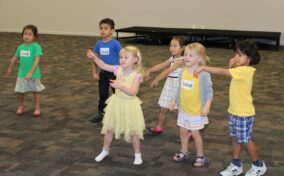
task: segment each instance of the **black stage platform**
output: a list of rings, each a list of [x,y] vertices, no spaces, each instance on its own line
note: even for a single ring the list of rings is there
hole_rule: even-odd
[[[155,39],[159,39],[168,38],[177,35],[181,35],[188,36],[190,41],[199,41],[204,42],[212,40],[223,40],[227,42],[230,47],[238,40],[245,39],[267,40],[271,42],[272,41],[275,46],[275,50],[279,50],[281,32],[275,32],[253,31],[228,30],[208,29],[204,29],[182,28],[174,28],[154,27],[150,27],[135,26],[131,27],[124,28],[116,29],[117,35],[117,39],[129,38],[133,38],[133,37],[137,38],[142,37],[150,39],[150,40]],[[134,33],[134,36],[123,37],[119,37],[120,32],[127,33]]]

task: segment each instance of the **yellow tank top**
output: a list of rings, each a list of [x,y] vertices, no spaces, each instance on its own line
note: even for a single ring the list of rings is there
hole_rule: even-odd
[[[194,75],[190,73],[186,70],[184,70],[181,80],[180,102],[180,106],[183,111],[190,114],[195,115],[200,115],[201,111],[201,103],[200,90],[199,79],[193,76]]]

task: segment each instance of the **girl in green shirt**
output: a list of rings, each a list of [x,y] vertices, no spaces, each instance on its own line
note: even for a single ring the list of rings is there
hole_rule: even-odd
[[[41,47],[35,40],[37,39],[38,35],[37,31],[37,27],[33,25],[28,25],[23,28],[22,32],[22,36],[24,43],[18,46],[17,50],[15,55],[11,58],[9,66],[6,74],[9,76],[13,69],[15,63],[19,60],[19,68],[17,82],[16,80],[15,92],[17,92],[17,97],[19,106],[16,112],[17,115],[23,115],[25,107],[24,106],[24,94],[28,92],[33,92],[35,100],[35,110],[33,116],[37,117],[41,115],[40,106],[40,92],[44,89],[44,85],[40,81],[41,76],[39,66],[40,58],[42,55],[42,51]]]

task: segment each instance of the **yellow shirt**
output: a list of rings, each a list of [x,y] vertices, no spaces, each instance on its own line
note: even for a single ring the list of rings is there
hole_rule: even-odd
[[[234,115],[243,116],[254,116],[255,114],[255,109],[253,103],[253,99],[251,93],[253,81],[253,77],[255,70],[256,69],[250,66],[240,66],[240,67],[229,69],[230,72],[232,76],[231,84],[230,85],[229,97],[230,103],[228,110],[228,112]]]
[[[201,109],[201,101],[200,92],[199,79],[195,77],[190,73],[186,70],[185,70],[182,75],[181,81],[180,100],[180,108],[185,112],[194,115],[200,115]]]

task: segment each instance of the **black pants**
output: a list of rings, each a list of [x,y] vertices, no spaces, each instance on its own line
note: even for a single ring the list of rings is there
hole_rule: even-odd
[[[101,71],[99,75],[100,76],[99,85],[99,101],[98,110],[99,114],[104,114],[104,109],[106,106],[105,101],[108,99],[109,95],[110,79],[112,79],[112,80],[116,78],[114,74],[112,72],[102,71]],[[114,88],[113,88],[112,89],[113,94],[115,90]]]

